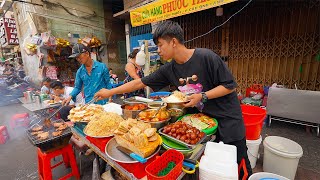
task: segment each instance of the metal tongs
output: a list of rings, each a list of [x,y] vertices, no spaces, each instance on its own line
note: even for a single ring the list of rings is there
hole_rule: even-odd
[[[96,97],[94,98],[87,103],[83,106],[81,108],[82,110],[86,109],[89,105],[97,101],[99,97]]]
[[[156,112],[151,118],[155,118],[157,114],[158,114],[162,107],[163,107],[164,104],[163,101],[157,109]]]
[[[62,104],[60,107],[47,118],[45,118],[44,123],[44,124],[46,127],[50,127],[51,125],[51,118],[55,116],[64,106]]]

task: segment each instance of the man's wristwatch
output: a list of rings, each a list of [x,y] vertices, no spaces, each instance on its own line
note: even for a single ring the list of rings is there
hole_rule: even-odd
[[[201,101],[203,102],[201,103],[204,103],[208,101],[208,98],[206,94],[204,93],[206,92],[201,92],[202,97]]]

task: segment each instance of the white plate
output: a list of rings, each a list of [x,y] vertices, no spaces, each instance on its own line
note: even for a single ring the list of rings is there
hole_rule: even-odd
[[[152,99],[144,98],[139,96],[135,96],[135,99],[139,101],[149,103],[149,102],[153,102],[153,100]]]
[[[124,163],[137,163],[139,162],[133,159],[127,155],[118,150],[116,147],[119,146],[116,141],[115,138],[113,138],[106,144],[105,151],[106,155],[113,160],[117,162]],[[149,159],[156,155],[159,151],[161,147],[162,146],[158,146],[158,147],[155,152],[145,159]]]
[[[190,102],[190,100],[185,101],[173,102],[167,101],[167,99],[165,98],[163,98],[162,101],[168,104],[184,104]]]

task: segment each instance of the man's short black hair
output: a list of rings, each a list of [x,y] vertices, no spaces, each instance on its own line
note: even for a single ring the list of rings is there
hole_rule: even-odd
[[[50,88],[53,89],[58,89],[56,88],[60,89],[63,89],[64,88],[63,84],[59,81],[54,81],[50,84]]]
[[[45,77],[42,82],[51,82],[52,81],[51,78],[47,77]]]
[[[154,40],[155,44],[158,44],[158,39],[161,38],[165,39],[166,40],[172,40],[170,39],[175,38],[182,44],[184,44],[184,35],[183,31],[181,27],[177,22],[173,22],[173,21],[168,20],[159,24],[155,31],[153,35],[153,42]]]

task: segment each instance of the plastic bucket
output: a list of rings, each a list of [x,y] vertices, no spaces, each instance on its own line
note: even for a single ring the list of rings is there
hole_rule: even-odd
[[[241,105],[242,113],[246,130],[246,139],[249,140],[255,140],[259,139],[260,133],[261,135],[261,131],[263,124],[263,122],[266,116],[266,110],[259,107],[248,105]]]
[[[265,178],[271,180],[289,180],[289,179],[279,175],[271,173],[265,172],[258,172],[260,173],[255,173],[250,176],[249,179],[250,180],[260,180]]]
[[[300,157],[303,155],[303,151],[301,146],[295,142],[289,139],[281,137],[275,136],[268,136],[263,142],[264,149],[263,170],[263,171],[278,174],[287,178],[291,179],[295,179],[295,176],[299,161]]]
[[[255,168],[257,159],[259,158],[259,147],[262,141],[262,137],[260,136],[261,137],[257,140],[246,140],[246,144],[248,149],[247,152],[248,156],[251,166],[252,169]]]

